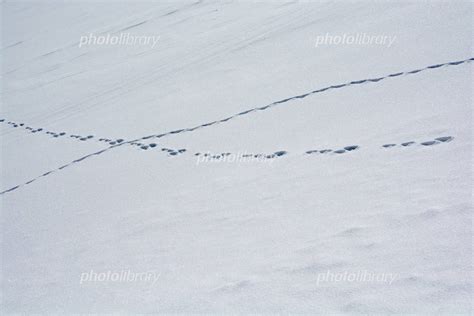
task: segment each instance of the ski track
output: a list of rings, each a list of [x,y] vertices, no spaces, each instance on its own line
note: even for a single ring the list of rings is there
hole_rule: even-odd
[[[293,100],[302,99],[314,94],[320,93],[334,89],[339,89],[345,87],[367,83],[374,83],[391,78],[411,75],[425,71],[447,66],[455,66],[463,64],[467,64],[474,60],[474,57],[463,60],[436,64],[413,70],[393,73],[382,77],[358,80],[353,81],[342,84],[334,85],[319,89],[303,94],[276,101],[267,105],[253,108],[230,116],[222,119],[206,123],[190,128],[185,128],[171,131],[159,134],[154,134],[128,141],[117,142],[106,148],[92,153],[77,159],[69,163],[47,172],[22,184],[13,187],[4,191],[0,192],[0,196],[24,186],[30,184],[39,179],[50,175],[94,156],[100,155],[114,148],[127,144],[139,146],[142,149],[147,149],[156,146],[144,145],[140,141],[156,138],[160,138],[177,134],[195,131],[201,128],[209,127],[218,124],[227,122],[240,116],[244,116],[256,111],[262,111]],[[444,136],[434,140],[422,142],[421,145],[425,146],[429,146],[452,140],[453,138],[449,136]],[[352,145],[334,151],[326,149],[316,152],[321,153],[333,153],[340,154],[357,149],[359,147],[349,150],[345,148],[356,146]],[[406,147],[414,144],[414,142],[407,142],[400,145]],[[381,147],[388,148],[396,146],[396,144],[386,144]],[[100,139],[105,140],[110,144],[112,140],[105,138]],[[305,153],[310,154],[315,153],[315,150]],[[80,139],[85,138],[78,135],[72,135],[70,136],[78,136]],[[281,152],[277,152],[269,155],[274,155]],[[166,152],[166,147],[161,149]],[[168,151],[172,156],[176,155]],[[3,123],[6,119],[1,119]],[[12,125],[17,123],[10,122]]]

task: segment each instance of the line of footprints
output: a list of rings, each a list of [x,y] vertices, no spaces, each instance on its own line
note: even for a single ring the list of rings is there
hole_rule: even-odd
[[[334,155],[342,154],[357,150],[361,147],[357,145],[350,145],[344,147],[340,149],[332,150],[334,149],[315,149],[306,151],[305,154],[310,155],[316,154],[321,155],[336,154]],[[239,155],[243,158],[256,158],[271,159],[283,156],[289,153],[286,151],[278,151],[271,154],[247,154]],[[430,146],[438,144],[445,143],[452,141],[455,138],[451,136],[442,136],[444,137],[439,137],[433,140],[421,142],[420,145],[423,146]],[[206,159],[217,160],[227,156],[231,155],[231,153],[222,153],[218,154],[204,153],[198,153],[200,152],[194,154],[197,156],[203,155],[208,158]],[[418,144],[412,140],[408,142],[404,142],[399,145],[391,143],[380,146],[385,149],[395,147],[397,146],[402,147],[414,146]]]
[[[419,143],[424,146],[430,146],[448,142],[452,141],[454,138],[451,136],[444,136],[442,137],[435,138],[434,140],[432,140]],[[416,144],[416,142],[412,141],[408,141],[410,142],[405,142],[400,144],[401,146],[406,147],[411,146]],[[389,144],[384,144],[382,147],[384,148],[388,148],[395,147],[398,145],[396,144],[391,143]]]
[[[56,132],[44,130],[43,128],[34,128],[21,123],[16,123],[8,120],[7,124],[15,128],[22,127],[31,133],[37,133],[42,132],[55,138],[63,137],[69,135],[69,137],[82,141],[86,141],[94,139],[94,135],[81,136],[81,135],[69,134],[65,132]],[[141,150],[158,149],[170,156],[177,156],[188,151],[185,149],[175,149],[160,147],[155,143],[146,143],[138,142],[130,142],[129,144],[137,147]],[[357,145],[350,145],[339,149],[315,149],[306,151],[305,154],[309,155],[320,154],[342,154],[357,150],[361,147]],[[254,158],[271,159],[283,156],[287,154],[287,151],[278,151],[268,154],[257,154],[247,153],[239,155],[243,158]],[[451,136],[444,136],[419,143],[419,145],[426,146],[431,146],[452,141],[455,138]],[[212,154],[208,152],[204,153],[197,152],[193,155],[198,156],[202,155],[209,159],[213,159],[217,160],[233,154],[228,152],[224,153]],[[413,140],[399,144],[390,143],[382,145],[382,148],[387,149],[395,147],[408,147],[418,145]],[[98,141],[107,143],[110,145],[116,145],[125,142],[125,139],[121,139],[99,138]],[[5,119],[0,119],[0,123],[5,122]]]
[[[5,124],[7,124],[14,128],[22,128],[32,134],[39,133],[43,132],[44,134],[49,135],[54,138],[58,138],[68,136],[73,139],[75,139],[83,142],[86,141],[96,140],[103,143],[106,143],[112,146],[120,144],[127,141],[121,138],[117,139],[105,138],[97,138],[93,135],[83,135],[71,134],[64,132],[57,132],[46,130],[42,128],[35,128],[27,126],[23,123],[18,123],[9,121]],[[140,142],[130,142],[129,145],[137,147],[142,150],[145,150],[157,147],[157,144],[153,143],[149,144],[145,144]],[[169,156],[175,156],[184,153],[187,149],[177,149],[161,148],[162,152],[167,152]],[[0,119],[0,123],[4,123],[5,119]]]
[[[23,123],[18,123],[9,121],[5,123],[14,128],[23,128],[27,131],[31,133],[38,133],[42,132],[52,137],[57,138],[68,136],[72,138],[76,139],[80,141],[86,141],[90,140],[95,139],[94,135],[81,135],[69,134],[65,132],[59,132],[49,131],[42,128],[36,128],[27,126]],[[114,145],[126,141],[123,139],[116,139],[114,140],[106,138],[101,138],[97,141],[109,143],[110,145]],[[0,119],[0,123],[4,123],[6,119]]]

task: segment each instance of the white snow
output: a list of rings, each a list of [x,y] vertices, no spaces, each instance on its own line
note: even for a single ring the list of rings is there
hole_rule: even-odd
[[[144,144],[157,143],[157,147],[144,150],[126,143],[58,170],[61,166],[110,146],[99,138],[131,140],[220,120],[243,111],[330,86],[472,58],[472,2],[347,2],[279,1],[271,2],[229,1],[71,2],[3,2],[2,9],[1,84],[1,191],[20,186],[1,195],[2,225],[1,313],[197,313],[414,314],[471,314],[472,310],[472,62],[467,62],[317,93],[193,131],[139,141]],[[78,45],[82,35],[117,34],[123,32],[136,36],[160,36],[156,46]],[[393,45],[315,45],[317,35],[359,34],[395,36]],[[256,161],[203,161],[194,153],[271,154],[282,149],[288,153],[282,157]],[[84,281],[91,270],[96,273],[153,273],[157,282]],[[307,150],[340,149],[351,144],[360,148],[341,154],[305,154]],[[383,281],[346,279],[362,273],[387,277]],[[455,139],[427,147],[420,143],[449,135]],[[160,148],[187,149],[177,156],[170,156]],[[68,133],[55,139],[44,131]],[[69,135],[95,136],[83,142]],[[26,126],[45,129],[34,134]],[[26,124],[14,128],[8,121]],[[406,147],[399,144],[411,141],[417,142]]]

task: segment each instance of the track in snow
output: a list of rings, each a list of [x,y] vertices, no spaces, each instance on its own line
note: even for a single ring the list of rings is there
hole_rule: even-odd
[[[454,66],[471,63],[474,59],[474,57],[459,61],[455,61],[432,65],[409,71],[396,72],[382,77],[357,80],[342,84],[334,85],[316,90],[303,94],[276,101],[267,105],[253,108],[230,116],[222,119],[206,123],[190,128],[185,128],[171,131],[159,134],[154,134],[128,141],[121,142],[110,146],[106,148],[92,153],[77,159],[67,164],[47,172],[46,173],[26,182],[25,183],[0,192],[0,195],[13,191],[23,186],[30,184],[38,179],[49,175],[68,167],[97,155],[100,155],[114,148],[127,144],[142,146],[141,141],[156,138],[160,138],[182,133],[192,132],[196,130],[227,122],[240,116],[244,116],[256,111],[260,111],[269,109],[278,105],[286,103],[293,100],[302,99],[314,94],[350,86],[370,83],[374,83],[391,78],[416,74],[425,71],[445,67]]]

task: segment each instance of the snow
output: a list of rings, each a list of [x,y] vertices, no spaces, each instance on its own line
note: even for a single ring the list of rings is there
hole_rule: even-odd
[[[0,126],[2,155],[0,192],[20,186],[1,195],[2,225],[2,313],[235,313],[434,314],[472,314],[472,63],[468,61],[395,77],[384,77],[442,63],[467,60],[472,57],[472,2],[241,2],[208,1],[96,3],[81,1],[69,3],[2,2],[2,119]],[[220,120],[244,111],[334,85],[382,76],[383,81],[354,84],[292,100],[203,128],[139,141],[142,145],[156,143],[156,147],[143,150],[126,142]],[[127,32],[135,36],[160,36],[156,46],[79,45],[81,36]],[[359,34],[395,36],[394,45],[315,45],[318,35]],[[157,282],[83,281],[90,273],[151,273]],[[248,160],[202,159],[203,153],[268,154],[286,150],[282,157]],[[77,162],[71,162],[111,146],[101,138],[126,140],[124,144]],[[385,276],[385,281],[348,280],[346,276],[366,274]],[[428,146],[421,145],[445,135],[454,139]],[[160,148],[187,149],[174,157]],[[354,144],[358,149],[338,154],[332,151]],[[304,153],[310,150],[332,149],[331,153]],[[95,136],[82,141],[70,135]],[[56,138],[45,131],[67,133]],[[34,133],[24,127],[45,129]]]

